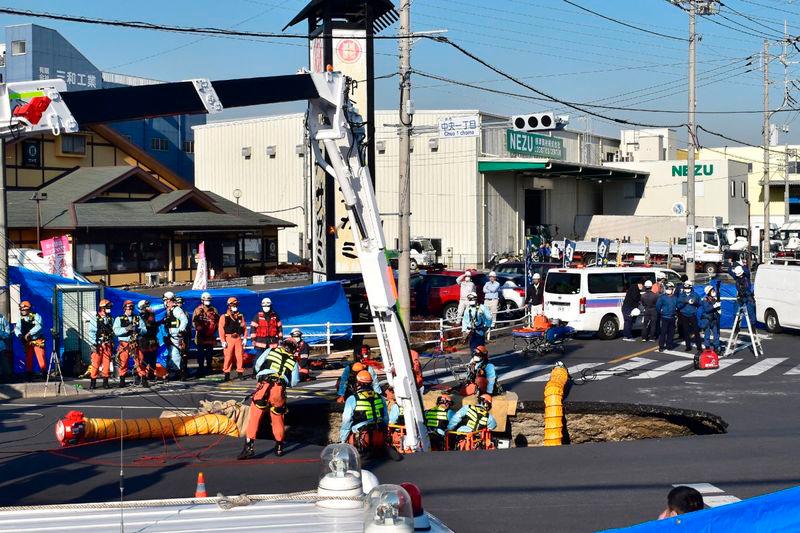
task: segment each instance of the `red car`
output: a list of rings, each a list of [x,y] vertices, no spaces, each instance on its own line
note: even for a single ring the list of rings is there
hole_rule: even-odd
[[[414,301],[414,313],[419,314],[439,316],[450,322],[457,322],[457,314],[460,297],[460,287],[455,280],[465,271],[441,270],[443,271],[422,271],[416,279],[412,279],[412,292],[415,296]],[[524,299],[524,287],[514,287],[513,289],[504,288],[501,293],[500,309],[515,309],[521,307],[521,303]],[[475,284],[479,303],[483,301],[483,294],[482,287],[488,280],[487,274],[480,272],[472,271],[472,280]],[[514,281],[513,277],[499,275],[497,280],[502,286],[508,281]],[[516,294],[506,294],[509,290]]]

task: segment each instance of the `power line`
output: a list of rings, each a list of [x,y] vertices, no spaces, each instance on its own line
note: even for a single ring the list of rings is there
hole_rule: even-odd
[[[564,2],[578,9],[592,14],[601,18],[629,28],[642,32],[677,41],[688,42],[688,39],[683,38],[650,30],[645,29],[602,14],[577,4],[569,0],[561,0]]]
[[[727,4],[720,2],[720,6],[726,7],[730,11],[735,14],[748,20],[753,23],[766,29],[772,32],[778,32],[782,33],[783,29],[781,28],[777,30],[773,27],[766,25],[754,18],[749,15],[736,10],[732,7]]]

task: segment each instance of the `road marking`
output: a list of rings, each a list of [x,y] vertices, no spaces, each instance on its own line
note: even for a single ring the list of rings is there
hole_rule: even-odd
[[[673,487],[684,486],[693,488],[705,496],[707,494],[721,493],[725,493],[725,491],[709,483],[679,484],[673,484]]]
[[[646,371],[636,376],[632,377],[628,379],[652,379],[660,377],[670,372],[682,369],[693,364],[693,361],[675,361],[649,371]]]
[[[592,380],[593,381],[603,380],[613,376],[618,375],[655,362],[655,360],[644,358],[635,358],[628,362],[621,365],[597,372]]]
[[[636,357],[656,350],[658,346],[653,346],[653,347],[631,354],[614,359],[608,362],[610,364],[616,363],[635,358]]]
[[[544,369],[551,369],[555,366],[552,364],[537,364],[531,366],[515,370],[504,374],[498,377],[498,381],[503,381],[513,379],[533,373],[537,372]]]
[[[674,350],[664,350],[666,351],[660,353],[665,353],[671,355],[679,357],[692,359],[694,358],[694,354],[690,352],[682,352]]]
[[[673,487],[684,486],[692,487],[702,494],[704,505],[710,508],[717,507],[741,501],[738,497],[725,493],[725,491],[709,483],[697,483],[693,484],[674,484]]]
[[[784,373],[786,374],[783,375],[796,375],[800,374],[800,365],[799,365],[795,367]]]
[[[724,369],[738,362],[742,361],[742,359],[736,359],[724,358],[719,360],[719,367],[715,369],[711,369],[705,370],[699,369],[684,375],[683,378],[692,378],[705,377],[715,373]]]
[[[785,358],[767,358],[762,360],[735,374],[734,377],[754,376],[759,375],[787,360],[789,358],[783,357]]]
[[[576,375],[582,371],[586,369],[592,368],[604,364],[603,362],[597,362],[595,363],[585,363],[572,366],[567,368],[569,375]],[[526,382],[544,382],[549,381],[550,373],[545,373],[545,374],[524,380]]]

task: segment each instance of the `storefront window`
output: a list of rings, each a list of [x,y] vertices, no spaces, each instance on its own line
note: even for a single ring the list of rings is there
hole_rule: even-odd
[[[236,241],[226,240],[222,241],[223,259],[223,267],[234,267],[237,265],[236,256]]]
[[[147,240],[141,243],[141,254],[140,269],[145,272],[162,271],[167,269],[168,265],[168,242],[155,240]]]
[[[108,250],[109,265],[108,270],[110,274],[125,272],[135,272],[138,270],[139,250],[139,243],[124,242],[126,243],[109,243]]]
[[[263,245],[261,238],[243,238],[241,243],[242,255],[242,262],[262,262],[262,255]]]
[[[97,272],[104,272],[106,269],[106,248],[105,244],[76,244],[76,268],[79,273],[86,274]]]

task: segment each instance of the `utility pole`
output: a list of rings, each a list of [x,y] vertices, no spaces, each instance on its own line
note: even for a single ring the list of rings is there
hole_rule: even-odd
[[[769,92],[769,41],[765,39],[763,45],[763,73],[764,77],[763,98],[764,113],[763,118],[763,187],[764,209],[764,232],[762,246],[762,264],[769,260],[770,245],[770,172],[769,165],[770,161],[769,150],[770,141]]]
[[[691,0],[689,7],[689,49],[688,84],[688,118],[689,140],[687,159],[687,244],[691,245],[693,251],[696,245],[695,238],[695,173],[696,129],[695,119],[696,103],[696,32],[695,28],[696,8],[696,0]],[[694,252],[685,258],[686,266],[686,274],[691,282],[695,280],[695,271]]]
[[[407,335],[410,328],[410,217],[410,141],[412,120],[410,76],[410,8],[411,0],[401,0],[399,11],[399,68],[401,97],[400,98],[399,159],[399,248],[398,281],[399,313]]]
[[[10,289],[8,275],[8,252],[7,245],[8,241],[7,222],[6,174],[5,153],[7,146],[5,140],[0,139],[0,311],[6,318],[10,320]]]

